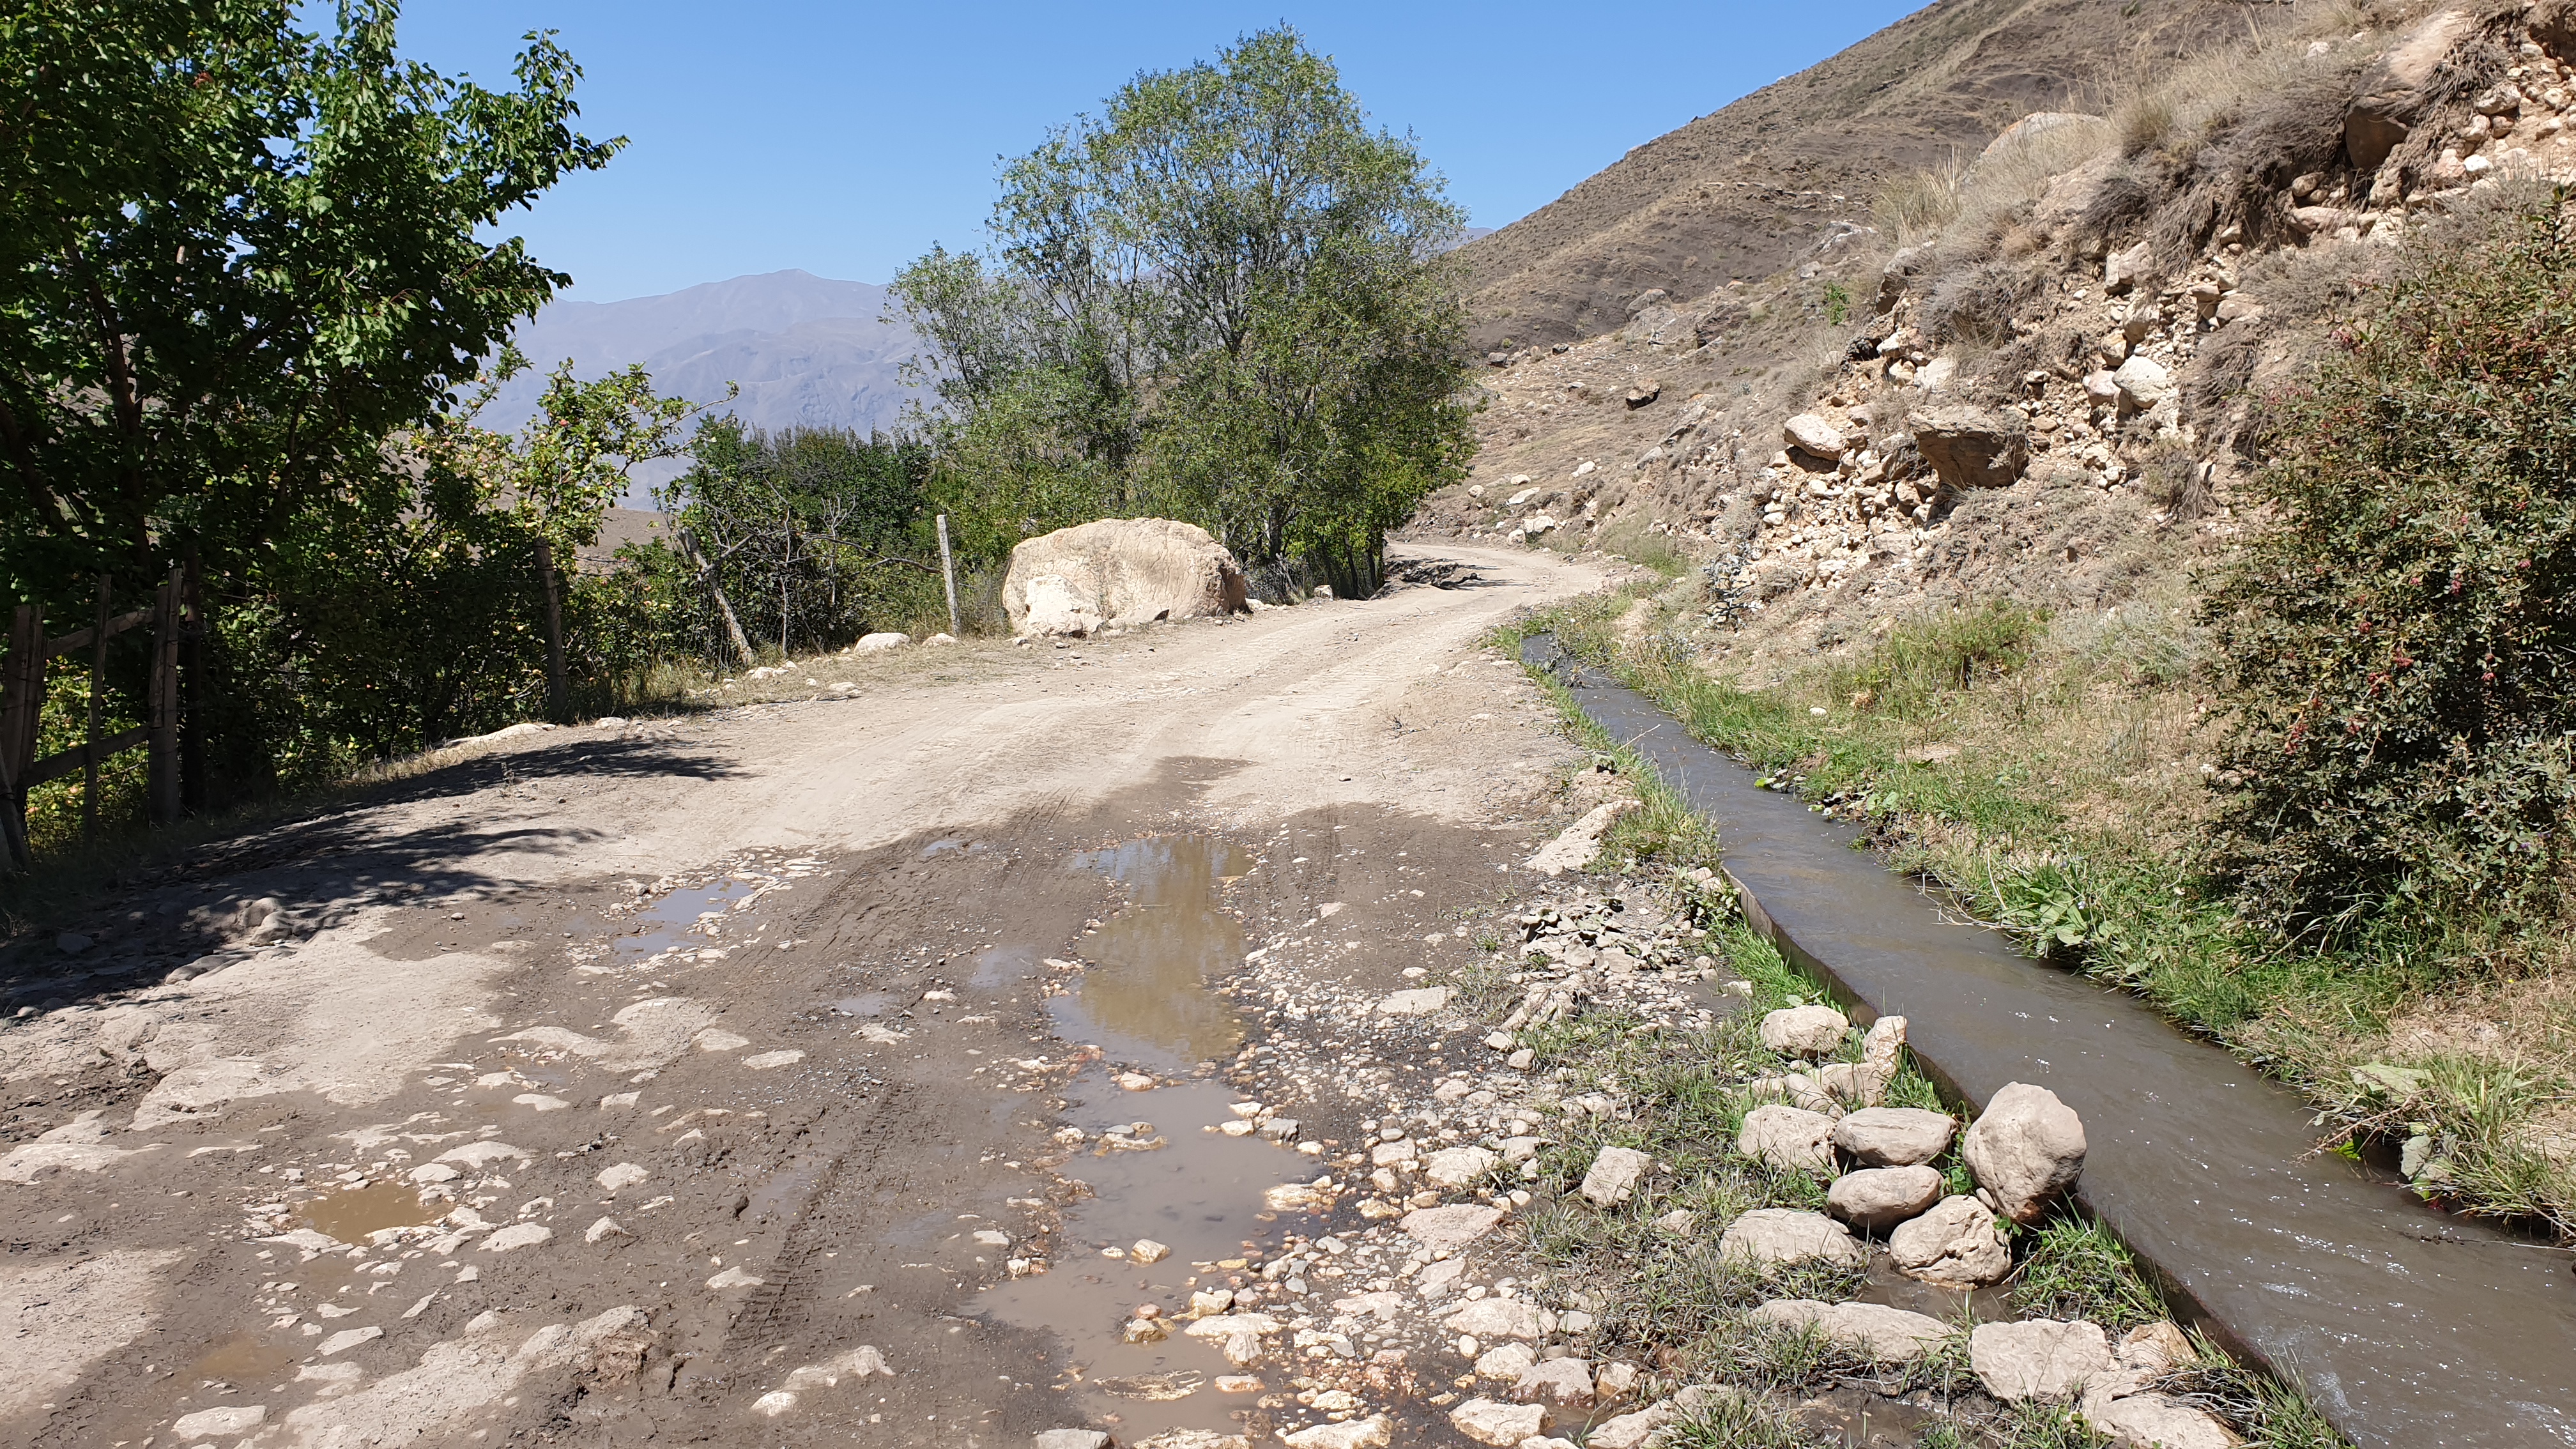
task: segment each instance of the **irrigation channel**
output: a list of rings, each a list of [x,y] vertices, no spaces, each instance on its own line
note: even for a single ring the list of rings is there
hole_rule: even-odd
[[[2083,1118],[2089,1145],[2080,1200],[2162,1276],[2180,1308],[2241,1353],[2298,1384],[2340,1430],[2361,1446],[2576,1446],[2576,1276],[2564,1251],[2428,1208],[2389,1173],[2315,1150],[2309,1108],[2215,1046],[2188,1037],[2138,1001],[2015,953],[1998,931],[1960,923],[1860,845],[1861,831],[1815,814],[1793,796],[1757,787],[1749,770],[1699,740],[1652,702],[1564,653],[1550,635],[1524,641],[1523,662],[1552,671],[1594,722],[1645,759],[1719,830],[1724,861],[1753,921],[1791,960],[1821,976],[1863,1019],[1900,1012],[1917,1059],[1946,1091],[1977,1105],[2014,1080],[2048,1086]]]

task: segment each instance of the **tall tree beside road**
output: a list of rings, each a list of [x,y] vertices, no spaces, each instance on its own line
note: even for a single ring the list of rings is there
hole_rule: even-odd
[[[1464,312],[1454,266],[1441,255],[1464,220],[1409,140],[1370,127],[1332,65],[1284,27],[1249,36],[1209,64],[1139,76],[1110,99],[1101,118],[1080,118],[1004,168],[988,256],[935,249],[899,275],[894,291],[929,348],[925,371],[942,400],[945,453],[1005,537],[1105,516],[1156,513],[1201,523],[1256,566],[1303,558],[1348,591],[1373,592],[1382,575],[1383,539],[1428,490],[1462,476],[1473,446],[1465,376]]]
[[[449,78],[396,56],[392,0],[346,0],[328,36],[298,29],[299,7],[270,0],[27,0],[0,13],[0,588],[60,611],[87,597],[97,573],[150,581],[184,557],[198,561],[215,601],[275,621],[259,635],[297,640],[314,632],[264,575],[284,558],[330,556],[333,530],[408,490],[384,485],[402,456],[389,442],[438,412],[512,328],[568,282],[495,227],[569,173],[602,166],[622,143],[592,141],[574,131],[576,64],[550,37],[531,34],[506,91]],[[194,722],[259,733],[258,710],[213,703]],[[241,681],[273,673],[274,660],[214,660],[211,675]],[[276,739],[234,738],[229,753],[274,756]],[[253,642],[219,627],[218,652]]]

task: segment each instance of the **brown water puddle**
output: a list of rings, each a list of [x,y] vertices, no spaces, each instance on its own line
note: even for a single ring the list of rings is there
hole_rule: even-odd
[[[241,1330],[216,1341],[177,1378],[193,1387],[208,1380],[245,1387],[267,1383],[297,1362],[296,1342],[279,1334],[256,1330]]]
[[[1239,1415],[1253,1408],[1253,1394],[1218,1394],[1216,1378],[1246,1372],[1228,1365],[1218,1343],[1176,1331],[1162,1342],[1127,1344],[1121,1327],[1139,1305],[1153,1303],[1169,1318],[1188,1309],[1191,1290],[1251,1281],[1246,1271],[1195,1267],[1268,1256],[1258,1245],[1284,1231],[1322,1234],[1320,1219],[1271,1211],[1262,1196],[1269,1187],[1314,1176],[1313,1159],[1259,1138],[1226,1136],[1204,1129],[1227,1118],[1231,1092],[1213,1083],[1180,1083],[1145,1092],[1123,1091],[1095,1070],[1069,1086],[1066,1120],[1096,1138],[1105,1128],[1149,1120],[1165,1145],[1149,1150],[1105,1150],[1095,1143],[1058,1169],[1094,1192],[1067,1215],[1054,1268],[1042,1275],[1000,1283],[978,1297],[976,1311],[1005,1324],[1049,1330],[1063,1343],[1055,1382],[1075,1393],[1086,1422],[1105,1423],[1115,1414],[1122,1443],[1178,1427],[1240,1434]],[[1141,1238],[1166,1244],[1171,1255],[1152,1266],[1102,1252],[1113,1248],[1124,1254]],[[1275,1392],[1294,1371],[1282,1358],[1250,1370]]]
[[[759,883],[726,876],[703,885],[675,889],[625,920],[611,950],[610,965],[631,965],[673,948],[722,948],[743,944],[727,935],[724,927],[741,901],[760,888]]]
[[[976,1299],[976,1311],[1001,1323],[1051,1332],[1062,1345],[1053,1382],[1074,1395],[1082,1422],[1116,1425],[1121,1443],[1177,1428],[1240,1434],[1256,1394],[1217,1392],[1216,1379],[1237,1374],[1216,1343],[1177,1332],[1159,1342],[1127,1343],[1121,1330],[1140,1304],[1155,1304],[1167,1318],[1187,1310],[1192,1289],[1242,1284],[1244,1261],[1267,1256],[1258,1245],[1284,1231],[1322,1232],[1317,1220],[1270,1210],[1265,1190],[1316,1175],[1316,1161],[1268,1140],[1220,1134],[1233,1093],[1214,1081],[1177,1081],[1144,1093],[1121,1090],[1104,1070],[1092,1070],[1068,1085],[1064,1120],[1093,1139],[1058,1170],[1091,1191],[1066,1217],[1052,1271],[995,1285]],[[1212,836],[1152,836],[1075,856],[1073,867],[1103,872],[1128,888],[1129,904],[1081,946],[1087,965],[1073,992],[1049,1003],[1060,1037],[1103,1047],[1111,1063],[1139,1063],[1174,1073],[1233,1053],[1246,1034],[1236,1011],[1209,988],[1243,958],[1243,929],[1221,906],[1222,891],[1253,866],[1250,854]],[[1100,1139],[1108,1128],[1132,1129],[1141,1122],[1152,1126],[1121,1135],[1162,1144],[1145,1150],[1108,1148]],[[1163,1243],[1170,1255],[1148,1266],[1129,1254],[1141,1238]],[[1276,1391],[1294,1371],[1282,1360],[1252,1371]]]
[[[311,1228],[343,1243],[364,1244],[373,1231],[430,1223],[440,1217],[445,1209],[422,1204],[418,1191],[409,1185],[389,1181],[306,1200],[295,1208],[295,1216]]]
[[[1177,1071],[1231,1054],[1243,1040],[1244,1028],[1234,1009],[1208,989],[1208,982],[1235,968],[1245,952],[1242,924],[1219,908],[1221,890],[1252,869],[1250,854],[1212,836],[1151,836],[1073,857],[1073,868],[1101,871],[1128,888],[1130,903],[1082,946],[1087,965],[1074,994],[1052,999],[1049,1009],[1064,1040],[1103,1046],[1111,1058]]]

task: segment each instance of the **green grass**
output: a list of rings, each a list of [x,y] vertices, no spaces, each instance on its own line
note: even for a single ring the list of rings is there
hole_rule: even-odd
[[[2071,1210],[2052,1217],[2027,1234],[2026,1254],[2011,1283],[2014,1309],[2025,1316],[2095,1321],[2114,1334],[2170,1316],[2129,1249],[2097,1222]]]
[[[1960,1435],[1952,1428],[1949,1437],[1926,1436],[1925,1448],[1982,1445],[1998,1449],[2105,1449],[2114,1442],[2090,1424],[2079,1411],[2066,1406],[2027,1401],[2007,1407],[2002,1413],[1979,1427],[1983,1431],[1976,1439]]]
[[[1658,1442],[1672,1449],[1824,1449],[1826,1441],[1801,1429],[1783,1415],[1763,1405],[1732,1396],[1718,1395],[1682,1415],[1664,1431]]]
[[[1618,556],[1653,570],[1666,579],[1678,577],[1691,569],[1694,561],[1669,534],[1649,531],[1650,518],[1641,512],[1625,516],[1604,529],[1595,545],[1601,552]]]
[[[2345,1449],[2346,1441],[2316,1413],[2294,1384],[2285,1384],[2244,1367],[2197,1333],[2192,1337],[2196,1358],[2156,1384],[2157,1390],[2180,1398],[2227,1421],[2247,1442],[2248,1449]]]

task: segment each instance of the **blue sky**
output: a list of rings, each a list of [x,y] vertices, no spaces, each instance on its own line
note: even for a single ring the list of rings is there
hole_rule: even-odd
[[[632,141],[605,172],[575,178],[513,221],[543,261],[576,277],[575,298],[602,302],[784,267],[878,283],[933,242],[974,246],[992,198],[996,156],[1028,150],[1049,126],[1090,110],[1133,73],[1204,59],[1244,32],[1286,20],[1332,57],[1377,124],[1412,133],[1477,226],[1498,226],[1540,207],[1636,145],[1827,56],[1916,7],[1901,0],[1809,5],[1730,3],[1641,8],[1520,4],[1021,4],[872,6],[781,0],[679,5],[659,0],[413,0],[402,18],[403,51],[440,69],[501,83],[524,31],[554,28],[585,69],[583,129]]]

